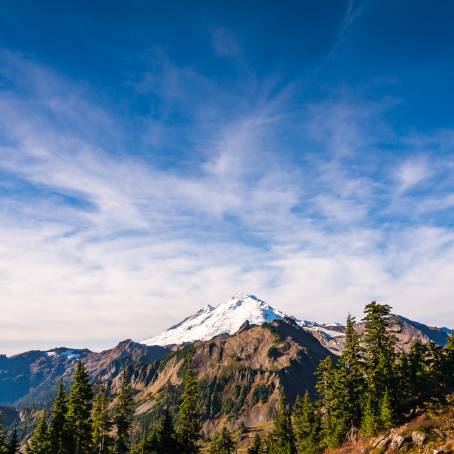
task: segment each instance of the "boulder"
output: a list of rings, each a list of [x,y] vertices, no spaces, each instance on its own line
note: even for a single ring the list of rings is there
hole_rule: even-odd
[[[399,450],[403,444],[405,440],[405,439],[402,435],[396,434],[394,434],[391,439],[390,446],[391,449],[395,450]]]
[[[412,434],[412,440],[415,445],[419,447],[421,447],[426,443],[427,439],[427,434],[423,432],[419,431],[413,431]]]

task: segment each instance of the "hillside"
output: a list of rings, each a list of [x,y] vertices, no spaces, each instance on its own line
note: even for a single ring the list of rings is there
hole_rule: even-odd
[[[168,349],[156,346],[150,347],[128,340],[122,342],[112,349],[107,350],[97,353],[85,349],[81,350],[62,348],[53,349],[48,351],[31,351],[10,357],[0,356],[0,405],[14,405],[21,408],[29,406],[44,405],[52,401],[55,396],[56,387],[60,379],[69,382],[72,378],[75,364],[80,360],[84,362],[93,382],[99,382],[116,377],[126,366],[133,363],[140,364],[147,364],[163,357],[168,353]]]
[[[357,434],[351,437],[349,441],[339,448],[327,451],[330,454],[362,454],[367,452],[371,454],[390,454],[398,452],[413,453],[421,453],[446,454],[454,452],[454,401],[450,406],[431,411],[431,412],[426,411],[408,422],[383,433],[376,437],[364,437]]]
[[[277,320],[269,324],[258,326],[246,325],[234,335],[224,337],[220,336],[208,341],[201,341],[169,355],[157,364],[128,367],[129,380],[137,392],[136,399],[138,406],[136,413],[138,417],[148,414],[150,418],[159,415],[164,407],[174,408],[181,392],[181,382],[185,353],[192,352],[192,368],[199,381],[204,409],[204,426],[206,433],[222,423],[235,430],[242,424],[247,426],[271,422],[275,415],[280,391],[283,390],[289,401],[308,390],[314,394],[315,377],[314,372],[320,361],[330,354],[312,335],[290,320]],[[117,386],[114,380],[112,387]]]

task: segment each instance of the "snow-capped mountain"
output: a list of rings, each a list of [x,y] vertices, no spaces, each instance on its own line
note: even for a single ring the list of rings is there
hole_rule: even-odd
[[[301,320],[275,309],[263,301],[252,295],[237,295],[233,296],[230,300],[215,307],[208,305],[176,325],[168,329],[159,335],[143,340],[142,343],[148,345],[167,346],[193,342],[199,340],[209,340],[221,334],[233,335],[247,322],[252,325],[259,325],[286,318],[291,319],[302,328],[315,336],[319,341],[323,345],[333,353],[340,354],[344,346],[345,340],[345,326],[337,322],[322,324],[313,321]],[[449,336],[452,331],[446,328],[436,328],[412,321],[401,316],[394,315],[392,331],[397,335],[399,348],[407,350],[415,338],[425,342],[433,341],[439,345],[445,345]],[[364,329],[364,324],[360,322],[357,325],[357,331],[361,333]]]
[[[158,345],[162,346],[192,342],[198,340],[209,340],[221,334],[232,334],[238,331],[247,320],[250,324],[259,325],[284,318],[285,314],[273,308],[264,302],[252,295],[234,295],[230,300],[215,307],[208,305],[191,316],[157,336],[146,339],[141,342],[147,345]]]

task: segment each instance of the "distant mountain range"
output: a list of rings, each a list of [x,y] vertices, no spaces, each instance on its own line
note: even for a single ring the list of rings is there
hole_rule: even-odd
[[[236,295],[217,307],[208,306],[157,336],[146,339],[139,343],[131,340],[123,341],[114,348],[97,353],[84,349],[57,348],[47,351],[31,351],[10,357],[0,356],[0,405],[9,405],[21,410],[15,417],[24,413],[24,409],[47,406],[54,397],[59,379],[69,384],[77,360],[83,361],[93,383],[105,383],[108,390],[115,390],[120,373],[125,370],[136,392],[137,416],[158,414],[164,407],[173,407],[180,389],[183,358],[189,350],[193,355],[193,367],[199,379],[204,399],[208,402],[205,427],[210,430],[227,417],[236,423],[252,424],[271,420],[281,388],[289,398],[307,390],[314,392],[314,372],[320,360],[329,355],[337,355],[343,350],[345,326],[338,324],[321,324],[300,320],[286,315],[252,295]],[[435,328],[395,315],[392,329],[397,335],[399,348],[407,350],[415,339],[444,345],[452,331],[446,328]],[[359,332],[365,330],[361,322],[356,326]]]

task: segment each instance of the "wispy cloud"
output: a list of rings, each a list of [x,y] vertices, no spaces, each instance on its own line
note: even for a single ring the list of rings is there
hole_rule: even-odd
[[[426,158],[422,157],[413,157],[408,159],[399,166],[396,171],[396,177],[398,184],[398,194],[402,194],[409,191],[423,181],[429,178],[433,174]]]
[[[173,146],[186,147],[185,154],[173,153],[172,160],[192,158],[168,169],[153,159],[153,152],[169,145],[167,134],[154,136],[151,151],[125,149],[128,128],[110,113],[87,87],[81,87],[34,63],[11,54],[3,62],[2,75],[21,86],[0,92],[1,175],[0,198],[0,275],[2,315],[0,350],[9,351],[45,344],[50,347],[63,342],[79,346],[87,340],[91,347],[105,347],[125,337],[148,337],[206,303],[218,303],[237,291],[256,293],[282,309],[301,317],[321,320],[342,319],[349,310],[357,314],[365,302],[376,297],[395,306],[398,312],[432,322],[447,323],[454,286],[447,277],[454,258],[454,237],[449,227],[433,226],[429,218],[404,227],[387,218],[397,188],[411,198],[411,189],[436,172],[425,160],[403,160],[385,152],[377,138],[386,128],[380,112],[387,107],[362,100],[321,102],[308,108],[295,102],[293,86],[278,89],[276,84],[248,82],[254,100],[243,100],[243,88],[227,93],[191,68],[178,68],[163,58],[165,78],[142,78],[143,84],[134,89],[160,97],[165,114],[141,119],[138,134],[147,136],[161,121],[170,136],[179,129],[173,112],[191,113],[191,128],[183,128]],[[208,95],[200,102],[186,92],[192,86]],[[237,109],[216,100],[233,99]],[[379,149],[384,161],[373,159]],[[214,116],[205,120],[205,113],[212,111]],[[432,308],[429,318],[425,306]]]

